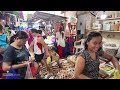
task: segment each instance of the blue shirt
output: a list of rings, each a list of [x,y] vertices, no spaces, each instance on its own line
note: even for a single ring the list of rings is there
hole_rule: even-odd
[[[2,34],[1,36],[0,34],[0,48],[7,48],[8,47],[7,40],[7,35],[6,34]]]

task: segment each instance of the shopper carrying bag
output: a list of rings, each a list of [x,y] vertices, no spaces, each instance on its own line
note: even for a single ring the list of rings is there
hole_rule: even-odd
[[[5,51],[3,57],[2,69],[5,71],[9,71],[11,70],[10,66],[11,67],[15,70],[15,72],[21,75],[20,76],[23,80],[25,77],[25,76],[28,64],[31,63],[31,60],[29,60],[29,56],[30,56],[29,52],[26,47],[25,45],[27,40],[28,40],[28,36],[26,32],[22,31],[18,31],[14,36],[14,37],[11,43],[7,49]]]

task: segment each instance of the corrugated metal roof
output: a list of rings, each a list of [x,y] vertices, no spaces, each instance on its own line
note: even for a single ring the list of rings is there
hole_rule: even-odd
[[[59,21],[67,19],[66,17],[56,15],[42,12],[36,11],[38,12],[35,12],[32,19],[30,20],[28,20],[34,22],[40,20],[38,19],[50,20]]]

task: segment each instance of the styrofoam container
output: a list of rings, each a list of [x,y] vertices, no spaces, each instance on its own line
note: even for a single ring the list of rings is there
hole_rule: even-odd
[[[103,66],[103,65],[100,66],[100,70],[104,71],[105,73],[109,75],[113,74],[115,69],[112,65],[106,64],[104,66],[108,66],[112,67],[112,69],[108,71],[106,71],[102,68]]]
[[[116,47],[106,46],[109,44],[103,44],[103,50],[111,55],[115,56],[118,50],[119,46],[120,45],[116,44]]]

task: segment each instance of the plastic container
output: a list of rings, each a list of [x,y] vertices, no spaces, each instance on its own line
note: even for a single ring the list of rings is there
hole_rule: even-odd
[[[112,44],[103,44],[103,50],[111,55],[115,56],[118,50],[119,46],[118,44],[114,44],[117,46],[113,47],[109,45],[114,45]]]
[[[105,65],[101,65],[100,68],[100,70],[104,72],[110,76],[114,73],[115,69],[112,65],[106,64]],[[112,68],[110,70],[108,69],[106,69],[106,67],[109,68],[107,67]]]

